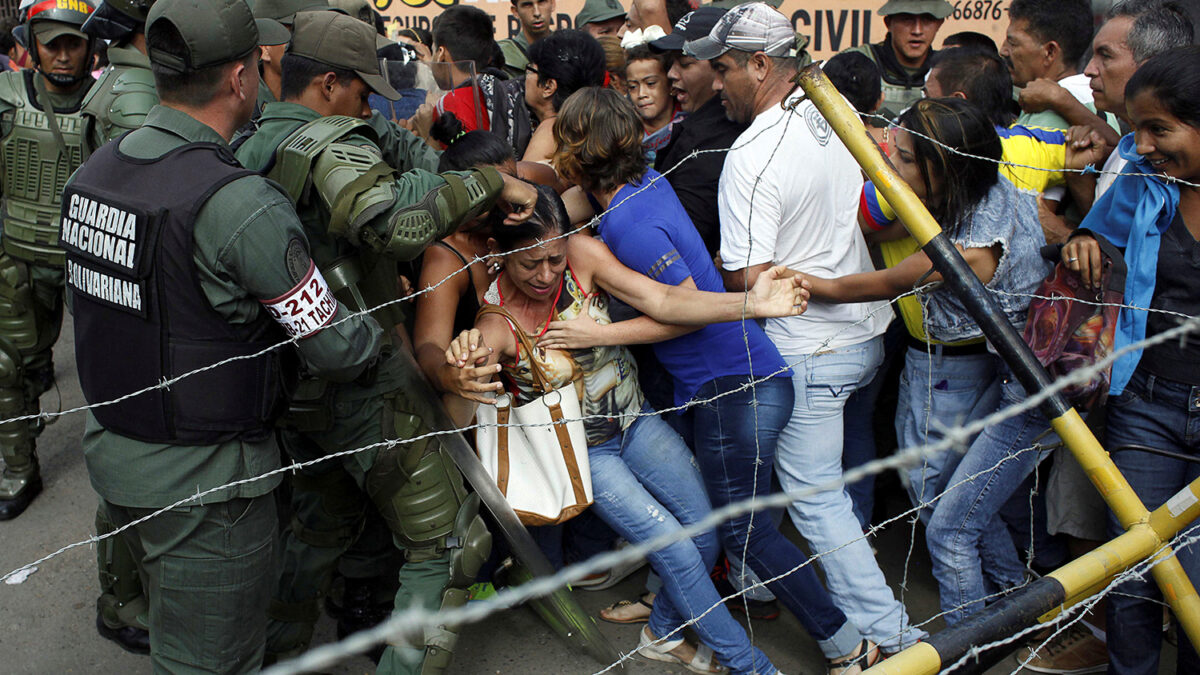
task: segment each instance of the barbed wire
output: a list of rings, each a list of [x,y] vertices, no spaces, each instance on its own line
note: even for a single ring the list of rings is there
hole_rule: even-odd
[[[1043,640],[1009,675],[1017,675],[1027,666],[1037,652],[1070,626],[1082,620],[1087,613],[1123,583],[1134,578],[1143,578],[1146,573],[1168,558],[1162,555],[1168,548],[1176,553],[1200,541],[1200,534],[1184,536],[1199,529],[1200,523],[1192,523],[1137,563],[1119,573],[1101,590],[1046,623],[1035,623],[1008,636],[983,645],[974,646],[955,662],[941,672],[950,673],[975,659],[984,652],[1000,647],[1013,644],[1028,635],[1045,629],[1050,626],[1058,626],[1057,630]]]
[[[516,589],[502,590],[494,599],[472,604],[457,610],[434,612],[418,608],[399,610],[391,619],[372,630],[355,634],[340,642],[316,648],[299,659],[279,665],[266,672],[302,672],[334,663],[347,655],[363,651],[384,640],[416,634],[439,623],[464,623],[479,620],[506,607],[552,592],[593,572],[643,557],[654,550],[712,528],[731,518],[778,506],[783,506],[803,496],[841,487],[861,478],[907,467],[922,459],[944,451],[965,448],[969,437],[992,424],[1035,407],[1047,398],[1070,385],[1085,381],[1127,351],[1152,345],[1182,336],[1200,328],[1196,318],[1176,312],[1123,305],[1116,305],[1130,310],[1163,312],[1181,317],[1185,322],[1170,330],[1115,351],[1103,360],[1058,380],[1050,387],[1016,404],[968,425],[947,428],[941,441],[902,450],[891,457],[873,461],[846,472],[844,476],[827,484],[732,503],[714,511],[698,523],[655,539],[595,557],[567,568],[552,576],[536,579]],[[212,494],[322,462],[376,449],[416,442],[438,436],[469,431],[485,425],[473,424],[460,429],[438,430],[409,439],[394,439],[328,454],[313,460],[291,463],[258,476],[250,477],[205,490],[147,515],[103,536],[95,536],[63,547],[57,551],[3,575],[0,581],[5,581],[76,547],[94,544],[175,508],[200,500]],[[950,491],[1026,452],[1039,450],[1035,445],[1002,458],[996,465],[965,479],[903,513],[868,529],[862,536],[833,549],[815,554],[791,570],[741,589],[654,642],[659,645],[713,611],[725,601],[744,595],[747,591],[779,580],[820,558],[877,533],[885,527],[913,514],[914,537],[910,544],[910,552],[915,539],[915,514],[932,505]],[[184,379],[237,361],[256,358],[272,351],[299,342],[296,336],[253,354],[229,358],[111,400],[50,413],[38,413],[0,420],[0,424],[36,419],[47,420],[112,404],[158,389],[166,388]],[[348,315],[332,324],[337,325],[394,304],[409,301],[434,290],[474,264],[535,248],[543,242],[505,252],[476,256],[438,282],[418,291]],[[596,215],[587,222],[549,240],[568,237],[598,223],[601,217],[626,203],[690,160],[707,153],[726,152],[754,142],[753,137],[737,147],[693,151],[647,184]],[[693,401],[660,411],[627,413],[620,417],[641,417],[681,411],[750,389],[754,392],[756,384],[783,373],[796,364],[790,364],[765,377],[752,379],[742,386],[705,400]],[[995,160],[958,151],[932,139],[928,139],[957,154],[1002,164],[1044,171],[1073,171],[1081,173],[1098,173],[1094,170],[1048,169]],[[917,630],[947,613],[943,612],[920,623],[902,628],[898,636],[910,630]],[[915,294],[925,295],[931,285],[905,292],[890,302]],[[607,672],[633,656],[631,652],[598,673]],[[1188,185],[1192,184],[1156,174],[1124,174],[1156,177]],[[615,416],[611,415],[580,416],[579,421]],[[871,318],[876,311],[842,330],[847,330]],[[494,426],[547,426],[552,423],[534,425],[507,424]],[[1077,299],[1071,299],[1085,304],[1110,305],[1114,303],[1094,303]],[[998,292],[1007,295],[1027,295],[1032,298],[1044,297],[1036,295]],[[743,328],[743,337],[749,352],[748,338]],[[761,462],[761,450],[756,447],[756,456]],[[1012,593],[1011,588],[994,596]],[[826,339],[825,344],[832,342],[836,335]],[[949,669],[961,666],[961,660]],[[908,564],[906,559],[905,574],[907,579]],[[755,486],[758,479],[756,461]],[[1186,545],[1196,541],[1194,536]],[[743,561],[747,551],[743,547]],[[1121,175],[1117,172],[1100,172]],[[790,119],[790,114],[780,119]]]
[[[97,543],[104,539],[117,536],[124,531],[174,509],[196,502],[202,503],[204,497],[288,472],[293,472],[327,461],[381,448],[387,448],[414,443],[438,436],[465,432],[485,427],[504,428],[555,426],[556,422],[539,423],[471,424],[459,428],[435,431],[405,439],[390,439],[346,450],[330,453],[314,459],[301,462],[293,462],[259,475],[233,481],[201,491],[161,508],[123,526],[98,536],[94,535],[84,540],[69,544],[46,556],[0,576],[1,583],[28,569],[39,565],[72,549]],[[718,400],[753,388],[758,384],[789,371],[797,362],[785,365],[766,375],[751,379],[738,387],[705,399],[694,399],[677,406],[646,412],[640,411],[616,413],[601,413],[565,419],[561,423],[600,421],[619,418],[624,419],[658,416],[668,413],[683,411],[693,407],[710,404]],[[884,308],[890,308],[890,304],[884,304],[857,322],[849,325],[825,340],[823,344],[829,344],[840,334],[868,320]],[[924,286],[900,295],[895,300],[920,292]]]
[[[567,238],[597,224],[602,217],[653,186],[689,161],[705,154],[728,152],[743,146],[738,145],[725,148],[694,150],[665,171],[605,210],[592,216],[587,222],[570,229],[559,235],[545,238],[529,245],[507,251],[475,256],[440,281],[430,286],[359,311],[350,311],[345,317],[330,322],[324,329],[332,328],[362,316],[366,316],[385,308],[413,300],[440,287],[458,274],[468,270],[472,264],[505,257],[521,252],[535,249],[549,242]],[[144,394],[163,389],[167,389],[183,380],[236,362],[255,359],[282,348],[299,343],[303,336],[295,336],[271,345],[253,353],[226,358],[213,363],[163,380],[157,383],[108,400],[86,404],[69,409],[52,412],[41,412],[0,419],[0,425],[16,422],[38,420],[47,422],[53,419],[119,403]],[[771,125],[761,130],[744,143],[749,144],[775,125]]]
[[[1166,342],[1200,329],[1200,317],[1195,317],[1187,322],[1156,335],[1114,351],[1090,366],[1072,372],[1022,400],[968,424],[949,429],[942,439],[934,443],[901,450],[889,457],[879,459],[848,471],[839,479],[822,485],[745,500],[713,510],[709,515],[690,526],[620,550],[606,553],[568,567],[552,576],[539,578],[515,589],[499,592],[494,604],[503,606],[492,609],[492,601],[483,602],[489,609],[469,607],[431,615],[422,609],[400,611],[374,629],[356,634],[345,640],[316,648],[296,659],[278,665],[267,672],[271,675],[288,675],[319,669],[385,641],[432,627],[435,621],[446,623],[465,623],[480,620],[505,607],[553,592],[591,573],[643,558],[652,551],[710,529],[729,519],[749,512],[783,506],[803,496],[838,488],[867,476],[912,465],[919,459],[955,447],[986,428],[1009,418],[1037,408],[1041,403],[1071,386],[1086,382],[1127,352]],[[661,645],[669,636],[661,637],[652,644]],[[692,623],[694,619],[679,627],[672,635]],[[634,656],[629,654],[621,656],[620,663]],[[615,662],[599,674],[616,667]]]
[[[901,129],[908,133],[928,141],[954,154],[972,159],[984,161],[998,165],[1051,173],[1069,173],[1099,175],[1127,176],[1153,178],[1166,182],[1193,188],[1200,188],[1200,184],[1193,183],[1182,179],[1159,173],[1149,173],[1114,171],[1106,170],[1089,165],[1081,170],[1067,167],[1048,167],[1023,164],[1006,160],[999,160],[966,152],[948,145],[941,141],[925,134],[899,125],[895,120],[873,113],[860,113],[861,117],[874,119],[886,122],[889,128]],[[1117,148],[1112,148],[1110,152],[1117,152]]]

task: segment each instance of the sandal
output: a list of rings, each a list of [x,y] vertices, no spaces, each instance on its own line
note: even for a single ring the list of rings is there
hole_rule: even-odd
[[[645,597],[649,594],[643,594],[635,600],[622,600],[601,610],[598,616],[604,621],[616,624],[638,624],[647,622],[653,608],[652,602],[646,602]],[[614,616],[615,612],[622,612],[626,616]],[[635,612],[624,613],[628,608],[632,608]]]
[[[875,644],[864,638],[856,650],[850,654],[840,658],[826,660],[827,675],[858,675],[881,660],[881,652]]]
[[[727,668],[717,663],[714,658],[713,650],[706,645],[698,645],[695,654],[690,662],[685,662],[682,658],[670,653],[684,643],[684,638],[660,642],[650,633],[648,627],[642,629],[637,653],[641,656],[648,659],[672,664],[681,665],[692,672],[704,675],[714,675],[728,672]]]

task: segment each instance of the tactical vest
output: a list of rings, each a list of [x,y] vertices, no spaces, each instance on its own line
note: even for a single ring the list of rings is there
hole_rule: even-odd
[[[36,102],[32,69],[18,76],[0,77],[0,98],[14,107],[4,112],[1,121],[6,132],[0,143],[0,153],[3,159],[2,191],[4,196],[3,217],[3,251],[15,258],[37,264],[62,268],[65,254],[58,246],[60,196],[67,181],[84,160],[84,122],[78,110],[53,110],[53,117],[62,138],[57,138],[49,115]]]
[[[882,104],[876,114],[893,119],[923,97],[924,73],[903,78],[891,71],[886,65],[882,50],[891,50],[890,46],[887,42],[859,45],[848,50],[864,54],[878,66],[881,72]],[[877,127],[886,126],[882,121],[869,119],[870,124]],[[931,52],[924,63],[931,64],[935,52]],[[923,72],[928,73],[928,67]]]
[[[63,195],[61,244],[66,252],[66,281],[73,303],[76,355],[81,387],[88,403],[108,401],[232,357],[244,358],[117,403],[92,409],[98,421],[107,429],[138,440],[177,444],[212,444],[236,439],[259,440],[267,437],[284,403],[281,375],[295,371],[279,361],[291,352],[273,350],[262,356],[251,356],[285,339],[281,328],[263,312],[247,324],[231,324],[210,306],[199,283],[193,257],[193,229],[199,208],[221,187],[252,172],[242,168],[225,148],[208,142],[183,146],[156,160],[141,160],[120,154],[117,141],[98,150],[81,169]]]
[[[327,116],[308,122],[286,137],[277,148],[272,164],[265,168],[267,177],[279,183],[302,211],[312,207],[311,178],[314,162],[330,145],[353,134],[361,134],[373,139],[377,136],[367,121],[347,116]],[[329,261],[317,260],[316,264],[337,298],[352,311],[360,311],[385,304],[399,297],[395,263],[365,248],[359,248],[355,256]],[[400,324],[404,317],[397,303],[392,303],[370,314],[386,329]],[[338,234],[346,228],[345,213],[333,213],[328,226],[331,233]],[[374,182],[382,172],[392,169],[380,160],[375,168],[366,172],[360,180]],[[352,183],[347,190],[364,187]]]

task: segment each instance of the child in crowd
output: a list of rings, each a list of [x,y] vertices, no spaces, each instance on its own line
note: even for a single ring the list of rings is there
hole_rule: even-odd
[[[626,54],[625,78],[629,98],[633,103],[642,122],[645,135],[642,143],[648,163],[652,165],[657,152],[666,146],[670,139],[674,123],[682,118],[671,92],[671,85],[667,75],[668,66],[666,54],[653,52],[647,45],[643,44],[628,50]]]

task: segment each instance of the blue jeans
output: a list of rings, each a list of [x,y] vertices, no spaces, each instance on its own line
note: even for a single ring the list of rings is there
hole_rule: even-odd
[[[588,447],[595,507],[599,516],[627,541],[635,544],[673,533],[704,518],[712,510],[698,469],[682,438],[657,416],[638,417],[628,428],[607,441]],[[717,533],[710,529],[690,539],[678,540],[648,555],[649,562],[664,584],[654,603],[648,629],[657,637],[665,636],[688,620],[707,614],[691,625],[702,641],[713,649],[720,661],[734,673],[776,673],[776,669],[760,650],[751,644],[742,626],[732,618],[708,576],[718,551]]]
[[[844,433],[843,470],[850,471],[878,458],[875,425],[878,398],[887,383],[888,375],[897,358],[901,358],[905,351],[905,337],[908,333],[902,320],[893,320],[884,335],[884,356],[880,366],[869,384],[853,393],[847,401],[843,424]],[[868,475],[846,486],[856,516],[864,530],[870,527],[875,505],[875,475]]]
[[[899,447],[906,449],[933,443],[941,439],[943,429],[972,422],[996,410],[1000,394],[1000,382],[997,375],[998,357],[989,353],[945,356],[937,345],[932,345],[929,352],[908,346],[905,356],[905,364],[900,378],[895,426]],[[945,491],[949,479],[963,456],[957,450],[947,450],[924,459],[921,464],[908,470],[907,488],[915,506],[930,503],[919,513],[926,525],[934,505],[932,500]]]
[[[729,394],[694,409],[694,433],[696,457],[713,503],[718,506],[769,494],[771,490],[773,467],[778,436],[792,412],[794,396],[790,381],[781,375],[759,383],[755,387]],[[786,606],[817,641],[826,657],[835,658],[852,652],[862,640],[858,630],[835,605],[820,581],[812,565],[807,565],[768,585],[774,595]],[[773,578],[801,565],[808,557],[780,533],[770,513],[759,511],[726,521],[718,530],[730,559],[743,559],[761,579]],[[701,386],[696,398],[708,399],[733,391],[747,382],[747,376],[728,376],[714,379]]]
[[[1200,475],[1200,465],[1135,450],[1120,450],[1125,445],[1134,444],[1196,456],[1200,454],[1200,388],[1168,380],[1137,370],[1121,395],[1108,400],[1108,445],[1113,461],[1149,511],[1158,508]],[[1159,672],[1163,612],[1161,606],[1143,598],[1161,601],[1162,595],[1149,572],[1144,578],[1127,581],[1107,598],[1107,637],[1110,659],[1108,673],[1115,675],[1152,674]],[[1179,635],[1177,673],[1200,673],[1200,659],[1181,628]],[[1192,584],[1200,583],[1200,543],[1174,550]],[[1113,537],[1125,532],[1111,511],[1108,520],[1108,534]],[[1194,523],[1183,530],[1186,537],[1200,534]]]
[[[808,355],[780,352],[793,371],[794,409],[779,438],[776,455],[780,481],[786,492],[803,491],[842,480],[843,412],[847,400],[853,392],[869,383],[882,361],[882,336],[858,344]],[[789,513],[796,527],[819,557],[833,601],[863,634],[890,652],[906,647],[926,636],[922,630],[911,628],[904,607],[896,600],[863,534],[844,486],[839,486],[796,498],[789,506]]]
[[[981,608],[987,593],[984,577],[997,589],[1013,588],[1024,581],[1025,571],[1007,527],[997,514],[1045,454],[1041,452],[1025,452],[1003,462],[1018,451],[1029,447],[1049,427],[1045,418],[1037,409],[1014,416],[989,427],[976,438],[946,483],[950,488],[936,503],[927,528],[927,544],[932,560],[932,572],[938,583],[946,623],[951,626]],[[1002,365],[1000,408],[1005,408],[1026,398],[1023,388]]]

